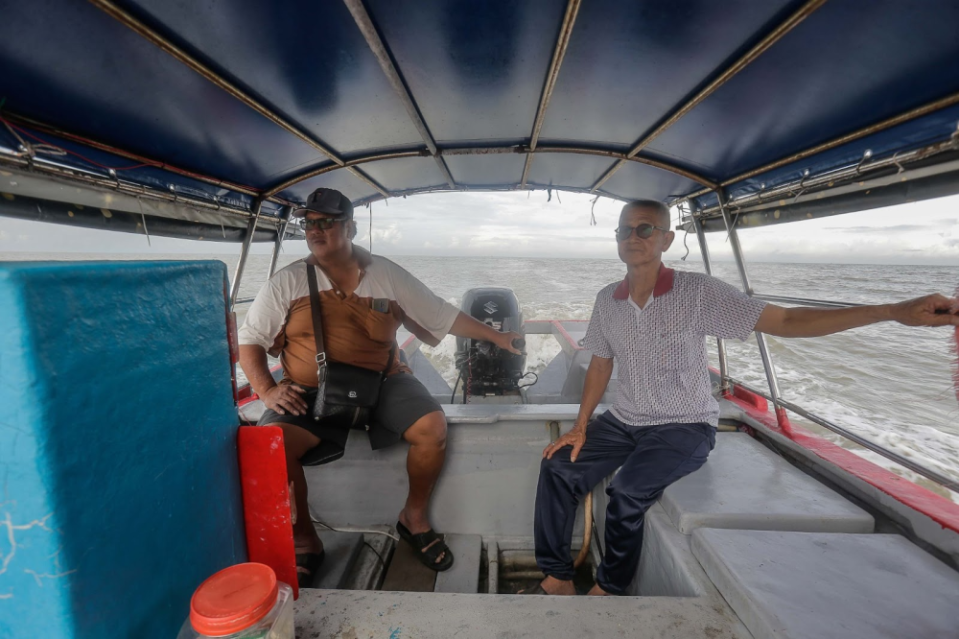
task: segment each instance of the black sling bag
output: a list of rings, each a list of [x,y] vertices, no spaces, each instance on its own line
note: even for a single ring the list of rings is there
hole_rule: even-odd
[[[373,408],[378,400],[380,387],[394,360],[396,347],[395,341],[391,348],[386,368],[381,372],[342,363],[327,361],[324,342],[320,300],[314,267],[307,263],[313,325],[317,352],[316,357],[318,381],[318,390],[312,413],[315,419],[328,425],[345,428],[367,425]]]

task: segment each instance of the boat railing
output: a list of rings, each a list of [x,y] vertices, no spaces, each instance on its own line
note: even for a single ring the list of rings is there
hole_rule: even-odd
[[[774,408],[778,426],[789,437],[793,432],[785,411],[790,411],[867,449],[943,487],[959,493],[959,482],[859,435],[815,413],[782,398],[774,365],[763,334],[757,330],[755,333],[769,392],[763,392],[731,377],[729,373],[724,341],[718,338],[718,356],[720,367],[720,387],[722,396],[728,395],[732,384],[769,400]],[[842,308],[860,306],[863,304],[754,293],[751,287],[737,230],[737,224],[728,211],[725,190],[720,188],[715,191],[719,209],[725,223],[727,234],[744,290],[749,296],[771,302],[828,308]],[[704,227],[701,218],[702,212],[680,211],[688,215],[696,232],[706,272],[711,275],[712,271]]]
[[[851,307],[864,306],[864,304],[847,302],[821,300],[806,298],[754,293],[752,297],[770,302],[801,305],[806,306],[826,308],[847,308]]]

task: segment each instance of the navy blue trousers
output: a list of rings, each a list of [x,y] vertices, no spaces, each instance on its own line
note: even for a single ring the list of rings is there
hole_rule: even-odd
[[[644,515],[670,484],[701,467],[715,444],[715,428],[706,423],[670,424],[642,427],[628,426],[607,411],[588,425],[585,444],[574,463],[570,459],[571,447],[565,447],[555,452],[552,459],[543,459],[538,484],[535,509],[535,547],[537,564],[544,574],[565,580],[573,579],[574,571],[570,548],[577,504],[596,485],[615,470],[621,468],[606,491],[609,499],[606,518],[604,559],[598,569],[597,583],[606,593],[623,594],[636,573],[643,541]]]

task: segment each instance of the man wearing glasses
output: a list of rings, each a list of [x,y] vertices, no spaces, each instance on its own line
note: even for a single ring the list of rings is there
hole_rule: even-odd
[[[573,428],[544,450],[535,506],[535,542],[537,563],[546,577],[530,594],[575,595],[570,543],[577,504],[596,484],[619,468],[607,491],[610,498],[606,517],[605,554],[590,595],[624,594],[637,571],[642,544],[644,515],[669,485],[702,466],[714,445],[719,409],[711,393],[705,336],[744,340],[754,330],[782,337],[817,337],[889,319],[911,326],[959,325],[959,301],[936,294],[896,304],[839,309],[783,308],[755,299],[715,278],[700,273],[676,272],[663,266],[661,257],[674,240],[668,207],[658,201],[637,200],[624,206],[616,233],[619,257],[627,266],[626,278],[599,291],[585,339],[585,348],[592,352],[577,420]],[[614,360],[618,363],[619,392],[610,410],[590,421],[611,377]]]
[[[302,462],[322,463],[342,456],[349,431],[311,413],[318,389],[318,358],[311,307],[309,269],[315,274],[322,319],[322,332],[327,361],[386,373],[367,428],[372,449],[383,448],[404,439],[410,444],[408,455],[409,494],[396,524],[397,532],[413,546],[422,562],[435,571],[450,569],[454,558],[442,538],[431,529],[427,514],[429,499],[445,459],[446,421],[440,406],[400,359],[394,341],[400,324],[426,343],[435,347],[446,334],[487,341],[516,354],[512,341],[521,335],[499,332],[465,314],[430,291],[423,283],[394,263],[352,244],[357,231],[351,201],[337,190],[320,188],[310,195],[306,205],[292,213],[302,219],[311,255],[278,271],[259,291],[239,332],[240,364],[252,387],[267,407],[258,424],[283,428],[288,473],[297,515],[293,529],[300,587],[311,587],[324,556],[323,548],[311,521]],[[267,353],[280,358],[284,378],[276,384],[268,367]],[[350,490],[339,486],[330,490]]]

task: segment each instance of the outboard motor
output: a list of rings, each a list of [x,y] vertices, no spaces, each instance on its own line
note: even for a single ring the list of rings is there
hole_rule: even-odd
[[[468,396],[500,395],[518,392],[518,382],[523,377],[526,360],[525,354],[517,355],[501,349],[486,341],[457,337],[455,361],[463,386],[464,397],[468,402]],[[461,306],[463,312],[499,331],[513,331],[523,334],[523,319],[516,296],[511,289],[499,287],[470,288],[465,294]],[[525,344],[514,344],[521,350]]]

